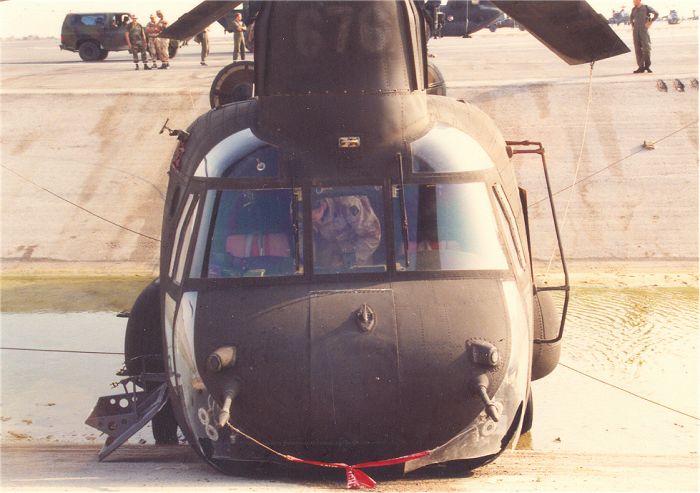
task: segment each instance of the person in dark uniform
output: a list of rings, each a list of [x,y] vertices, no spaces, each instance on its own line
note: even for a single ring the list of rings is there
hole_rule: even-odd
[[[638,66],[634,73],[652,72],[650,68],[650,61],[651,43],[648,31],[653,21],[657,19],[659,15],[652,7],[643,4],[641,0],[633,0],[634,6],[630,14],[630,22],[633,32],[633,40],[636,58]]]
[[[207,25],[201,32],[196,35],[195,40],[201,44],[201,60],[200,64],[203,66],[206,66],[206,59],[209,54],[209,38],[208,34],[209,28]]]
[[[233,59],[234,61],[238,60],[238,56],[240,52],[241,60],[245,60],[245,32],[247,29],[245,25],[242,20],[242,16],[240,13],[236,13],[234,17],[233,26],[233,34],[234,44]]]
[[[132,54],[135,65],[135,70],[139,70],[138,59],[138,55],[140,52],[143,65],[143,69],[148,70],[152,69],[147,65],[146,42],[146,37],[145,30],[137,21],[137,16],[133,15],[131,17],[131,22],[128,27],[128,29],[125,33],[125,37],[129,50]]]

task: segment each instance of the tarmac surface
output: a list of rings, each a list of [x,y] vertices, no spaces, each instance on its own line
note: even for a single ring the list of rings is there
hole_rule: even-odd
[[[51,446],[33,447],[12,446],[3,448],[3,491],[34,491],[48,489],[68,491],[189,491],[193,488],[209,491],[302,492],[343,490],[345,485],[343,470],[303,472],[285,469],[270,469],[254,471],[245,476],[229,477],[216,473],[199,459],[189,447],[181,446],[158,447],[122,447],[103,463],[95,464],[95,449],[85,446]],[[416,472],[401,478],[382,479],[370,469],[365,470],[378,482],[375,491],[402,492],[486,491],[696,491],[698,460],[692,456],[559,453],[554,454],[529,451],[505,452],[493,463],[469,473],[443,468]]]
[[[689,22],[674,26],[656,24],[652,30],[654,74],[633,75],[634,54],[595,63],[591,83],[588,66],[569,67],[530,36],[517,30],[482,31],[470,39],[445,38],[431,41],[431,50],[448,83],[448,95],[473,102],[492,116],[507,139],[544,141],[558,211],[575,282],[592,286],[690,286],[697,301],[698,205],[698,100],[689,80],[698,77],[698,24]],[[37,295],[32,278],[54,276],[98,276],[137,275],[140,280],[157,275],[162,204],[174,139],[157,134],[167,117],[172,128],[184,128],[208,107],[209,83],[230,60],[231,39],[214,39],[208,67],[200,66],[198,45],[183,48],[168,71],[135,72],[127,54],[111,54],[104,63],[83,63],[75,53],[59,52],[57,40],[3,41],[0,45],[0,165],[2,221],[0,243],[3,276],[18,286],[13,303]],[[668,364],[674,378],[651,382],[664,399],[678,393],[677,407],[689,411],[690,418],[611,389],[565,366],[533,385],[537,398],[535,423],[529,443],[466,477],[439,471],[379,483],[380,491],[526,490],[551,491],[698,491],[697,357],[681,361],[655,360],[648,366]],[[3,491],[47,489],[71,490],[180,489],[205,486],[207,490],[304,491],[343,488],[342,473],[331,476],[265,473],[243,478],[223,477],[195,458],[188,447],[164,448],[133,445],[120,450],[104,464],[95,462],[101,438],[80,424],[96,396],[109,393],[107,386],[123,357],[3,352],[2,446],[0,485]],[[24,321],[20,315],[2,314],[2,343],[19,345],[32,329],[48,347],[121,353],[124,321],[107,312],[88,316],[48,313]],[[535,253],[546,268],[554,242],[545,206],[531,206]],[[683,337],[667,341],[645,335],[639,342],[645,352],[683,345],[696,355],[697,307],[696,300]],[[545,198],[539,163],[523,159],[520,176],[533,204]],[[590,348],[569,354],[566,364],[592,357],[594,362],[603,349],[591,344]],[[602,374],[625,361],[612,360],[598,367]],[[630,28],[621,26],[615,29],[630,46]],[[683,80],[685,92],[673,91],[673,79]],[[669,92],[656,90],[657,78],[666,81]],[[656,142],[654,151],[641,148],[644,140]],[[621,319],[638,316],[637,303]],[[135,439],[151,440],[147,429]],[[585,338],[574,339],[584,348]]]

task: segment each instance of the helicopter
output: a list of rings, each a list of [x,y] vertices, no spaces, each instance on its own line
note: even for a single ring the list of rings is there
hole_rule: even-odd
[[[174,441],[178,426],[189,444],[210,466],[233,475],[243,462],[301,463],[345,469],[349,487],[374,486],[362,468],[388,466],[407,472],[433,464],[452,463],[469,470],[494,460],[532,426],[534,412],[531,382],[549,374],[558,364],[569,296],[569,284],[561,239],[558,243],[564,285],[538,287],[531,256],[527,192],[518,186],[513,162],[520,153],[541,157],[555,233],[559,235],[542,145],[531,141],[506,141],[490,117],[471,104],[444,96],[444,79],[428,64],[426,18],[422,2],[396,1],[263,2],[256,18],[255,61],[226,66],[212,85],[212,108],[184,130],[162,128],[176,138],[163,217],[159,277],[138,296],[127,322],[122,394],[100,397],[87,422],[108,436],[98,456],[101,461],[151,420],[157,444]],[[584,1],[500,2],[495,3],[569,64],[589,63],[630,51],[603,19]],[[184,39],[220,17],[236,2],[204,2],[164,30],[163,37]],[[561,314],[554,305],[551,291],[563,291]]]
[[[501,17],[503,13],[491,2],[486,0],[449,0],[443,5],[440,0],[428,0],[425,5],[426,16],[430,26],[430,33],[432,37],[437,38],[447,36],[455,36],[468,37],[472,34],[488,26]]]

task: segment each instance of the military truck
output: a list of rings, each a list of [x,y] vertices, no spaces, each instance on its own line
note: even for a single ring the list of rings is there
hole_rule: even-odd
[[[127,51],[128,47],[125,37],[131,14],[126,12],[112,13],[73,13],[67,14],[62,25],[60,49],[79,53],[82,60],[90,62],[104,60],[110,51]],[[178,46],[178,40],[170,40],[169,53],[171,58],[175,56]]]

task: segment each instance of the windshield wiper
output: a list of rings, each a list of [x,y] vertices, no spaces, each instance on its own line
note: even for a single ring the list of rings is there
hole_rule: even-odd
[[[397,157],[399,172],[399,185],[400,195],[399,195],[401,214],[401,225],[403,238],[403,242],[405,261],[405,265],[407,268],[410,264],[408,251],[409,249],[408,226],[408,222],[406,208],[404,188],[404,179],[402,153],[397,153]]]
[[[294,255],[295,259],[295,266],[296,272],[299,272],[300,268],[301,259],[300,254],[299,227],[298,212],[298,202],[297,191],[294,185],[294,180],[292,180],[292,229],[294,241],[294,245],[295,251]]]

